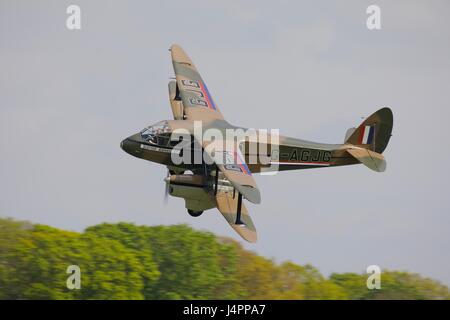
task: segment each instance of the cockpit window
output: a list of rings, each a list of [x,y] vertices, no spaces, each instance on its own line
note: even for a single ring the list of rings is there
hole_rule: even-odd
[[[170,140],[171,131],[167,121],[162,121],[155,124],[153,125],[148,127],[141,131],[141,137],[146,141],[155,144],[163,146],[167,146],[169,144]]]

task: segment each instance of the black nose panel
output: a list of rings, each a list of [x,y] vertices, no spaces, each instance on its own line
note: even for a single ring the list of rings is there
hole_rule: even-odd
[[[135,142],[127,138],[122,141],[120,145],[123,150],[128,153],[132,155],[136,155],[137,151],[139,151],[138,148],[138,143]]]
[[[120,147],[126,152],[131,155],[137,157],[141,157],[142,153],[141,147],[141,143],[144,142],[139,132],[125,139],[120,143]]]

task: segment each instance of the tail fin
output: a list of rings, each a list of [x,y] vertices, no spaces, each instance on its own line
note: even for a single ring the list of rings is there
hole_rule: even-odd
[[[386,167],[386,163],[383,156],[381,155],[387,146],[390,139],[393,125],[393,116],[392,112],[389,108],[384,107],[373,114],[369,117],[357,128],[347,130],[346,139],[345,143],[353,145],[346,150],[359,161],[371,169],[380,172],[384,171]]]
[[[345,143],[350,144],[374,151],[381,154],[385,149],[390,139],[393,125],[393,115],[391,109],[384,107],[371,115],[357,128],[349,135],[350,131],[347,131],[348,139],[346,139]]]

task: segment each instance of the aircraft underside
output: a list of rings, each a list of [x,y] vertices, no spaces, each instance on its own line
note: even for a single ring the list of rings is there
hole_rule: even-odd
[[[167,166],[168,174],[165,180],[167,195],[184,198],[185,206],[191,216],[198,217],[207,209],[217,208],[231,226],[241,237],[250,242],[255,242],[257,238],[255,227],[243,200],[257,204],[261,203],[261,195],[253,177],[254,173],[270,172],[331,167],[362,163],[374,171],[381,172],[385,170],[386,163],[382,154],[387,145],[391,135],[393,120],[392,111],[388,108],[382,108],[364,120],[360,126],[348,130],[343,144],[322,144],[271,134],[265,140],[264,135],[265,130],[255,130],[246,138],[236,133],[244,129],[231,125],[226,121],[212,97],[206,85],[191,60],[179,46],[175,45],[170,48],[176,80],[169,82],[169,99],[174,120],[165,120],[146,128],[122,141],[121,146],[123,150],[133,156]],[[196,129],[200,124],[201,132],[211,130],[216,134],[212,136],[201,134]],[[200,152],[200,161],[194,157]],[[178,157],[188,161],[175,161]],[[236,134],[226,135],[230,130]],[[178,148],[181,143],[186,145],[182,148]]]

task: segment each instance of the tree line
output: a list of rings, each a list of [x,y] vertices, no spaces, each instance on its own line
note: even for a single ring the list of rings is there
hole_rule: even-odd
[[[367,274],[349,273],[335,273],[326,278],[313,266],[284,262],[280,264],[245,249],[236,241],[216,236],[209,232],[197,231],[186,225],[160,226],[137,226],[129,223],[103,224],[90,227],[81,233],[62,230],[53,227],[8,219],[0,219],[0,299],[450,299],[449,288],[436,281],[413,273],[383,270],[380,290],[369,290],[366,286]],[[78,265],[81,271],[81,290],[69,290],[66,283],[69,276],[66,272],[68,265]]]

